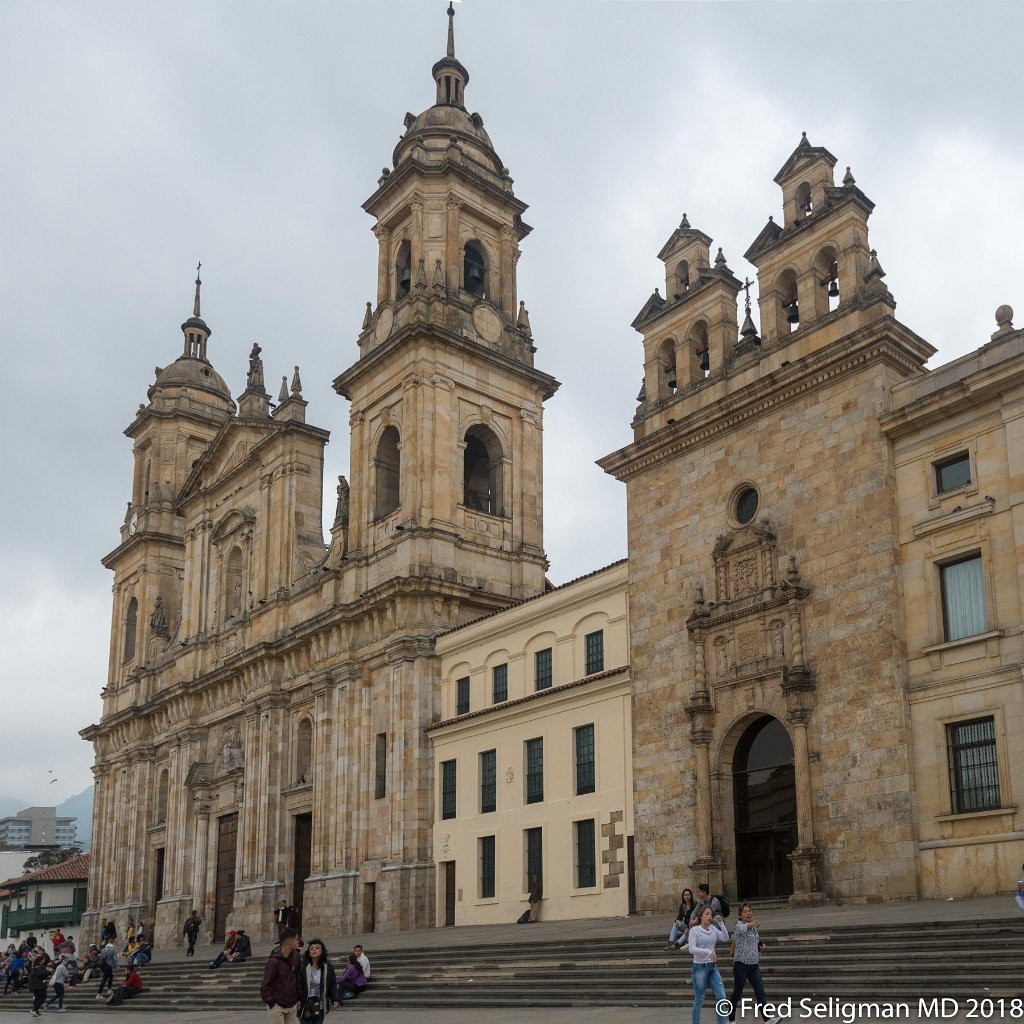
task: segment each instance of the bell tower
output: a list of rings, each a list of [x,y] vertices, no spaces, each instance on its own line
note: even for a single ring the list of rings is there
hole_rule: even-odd
[[[531,230],[521,217],[527,208],[514,194],[512,178],[495,151],[481,116],[464,105],[470,74],[455,55],[453,7],[449,6],[447,52],[434,66],[435,103],[419,115],[405,114],[405,131],[364,208],[374,218],[379,257],[376,305],[368,303],[359,342],[359,360],[333,382],[337,392],[351,401],[351,496],[348,559],[367,564],[372,580],[386,569],[389,576],[434,574],[499,598],[520,599],[543,591],[545,566],[542,523],[542,407],[559,383],[534,367],[535,346],[525,305],[517,300],[516,271],[520,243]]]
[[[113,626],[107,687],[115,690],[130,679],[134,672],[153,660],[156,647],[170,639],[180,622],[184,543],[184,521],[176,509],[176,500],[196,461],[235,409],[228,386],[209,361],[206,348],[212,332],[200,313],[201,282],[198,267],[192,315],[180,326],[185,340],[181,354],[169,366],[156,368],[154,383],[125,433],[133,442],[134,468],[131,495],[121,529],[121,543],[103,559],[104,566],[114,572]]]

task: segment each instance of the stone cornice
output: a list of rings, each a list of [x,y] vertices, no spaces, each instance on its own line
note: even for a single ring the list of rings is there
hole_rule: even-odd
[[[932,350],[923,340],[891,317],[887,316],[743,387],[715,403],[703,407],[641,439],[597,461],[600,467],[620,480],[626,480],[658,464],[674,458],[761,417],[771,411],[799,400],[847,375],[857,372],[875,362],[881,362],[908,376],[919,372]]]

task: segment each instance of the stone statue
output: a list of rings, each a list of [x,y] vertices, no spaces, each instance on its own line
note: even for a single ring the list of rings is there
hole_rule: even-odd
[[[349,520],[350,486],[345,476],[341,474],[338,479],[337,494],[337,506],[335,520],[337,524],[347,527]]]
[[[150,630],[152,634],[167,639],[171,636],[164,606],[160,594],[156,598],[154,609],[150,617]]]
[[[772,649],[773,657],[777,660],[781,660],[784,656],[784,638],[782,629],[779,627],[773,632],[772,643]]]
[[[242,768],[244,764],[244,753],[237,726],[231,725],[224,732],[222,743],[222,767],[224,771],[229,771]]]
[[[719,676],[727,672],[728,666],[728,653],[725,645],[723,644],[718,646],[717,651],[717,668]]]
[[[264,385],[263,364],[260,357],[261,349],[258,343],[254,343],[249,358],[249,369],[247,377],[247,388],[258,391],[264,391]]]

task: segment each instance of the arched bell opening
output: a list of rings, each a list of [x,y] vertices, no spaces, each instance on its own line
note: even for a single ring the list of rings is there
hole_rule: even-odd
[[[478,243],[468,242],[464,249],[463,286],[464,290],[475,296],[482,298],[488,297],[488,269],[482,248]]]
[[[470,427],[465,436],[464,463],[464,493],[463,504],[467,508],[497,516],[503,515],[502,453],[500,443],[493,431],[482,425]]]
[[[676,359],[675,338],[670,338],[663,341],[659,348],[657,358],[659,370],[659,379],[658,398],[669,398],[679,387]]]
[[[123,662],[129,662],[135,658],[138,624],[138,600],[133,596],[128,602],[125,619],[123,654]]]
[[[788,855],[797,848],[797,820],[796,787],[793,744],[785,725],[774,716],[764,715],[749,724],[738,740],[732,762],[733,807],[737,896],[743,899],[770,899],[787,897],[793,893],[793,867]]]
[[[709,341],[709,331],[707,322],[701,318],[691,326],[687,336],[692,368],[691,380],[699,381],[709,375],[711,368],[711,355]]]
[[[839,277],[839,267],[837,259],[837,249],[833,246],[829,245],[822,248],[815,258],[813,266],[818,284],[816,299],[816,310],[820,317],[837,308],[841,300],[841,293]]]
[[[690,278],[689,265],[686,260],[680,260],[675,269],[671,288],[669,290],[669,295],[675,300],[682,298],[690,289]]]
[[[802,182],[797,188],[795,193],[796,213],[796,217],[798,221],[805,219],[813,213],[813,202],[810,184],[806,182]]]
[[[779,337],[784,337],[800,327],[800,310],[796,272],[790,268],[780,274],[776,282],[775,291],[778,298],[776,332]]]
[[[400,245],[396,256],[395,267],[395,288],[394,295],[396,302],[410,295],[411,285],[411,246],[409,241],[405,240]]]

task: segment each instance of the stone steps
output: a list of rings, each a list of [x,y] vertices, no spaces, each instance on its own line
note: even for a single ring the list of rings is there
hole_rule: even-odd
[[[374,981],[368,994],[348,1006],[363,1012],[378,1008],[494,1008],[615,1006],[676,1007],[689,1005],[690,955],[663,950],[664,938],[650,935],[605,936],[586,940],[547,940],[519,929],[505,942],[387,949],[385,936],[373,950]],[[1014,997],[1020,993],[1020,965],[1024,958],[1024,919],[1001,919],[989,921],[939,922],[908,926],[772,929],[761,966],[769,997],[798,999],[887,1000],[909,1003],[915,1010],[920,997]],[[129,1004],[134,1011],[259,1008],[258,989],[266,956],[262,952],[246,964],[226,964],[214,973],[205,959],[185,960],[179,949],[163,954],[158,949],[156,961],[144,968],[145,993]],[[94,999],[98,980],[66,994],[66,1005],[77,1012],[107,1009]],[[0,997],[0,1010],[28,1010],[29,995]],[[720,946],[720,966],[728,989],[731,983],[731,963]],[[622,992],[609,985],[609,979],[621,979]]]

